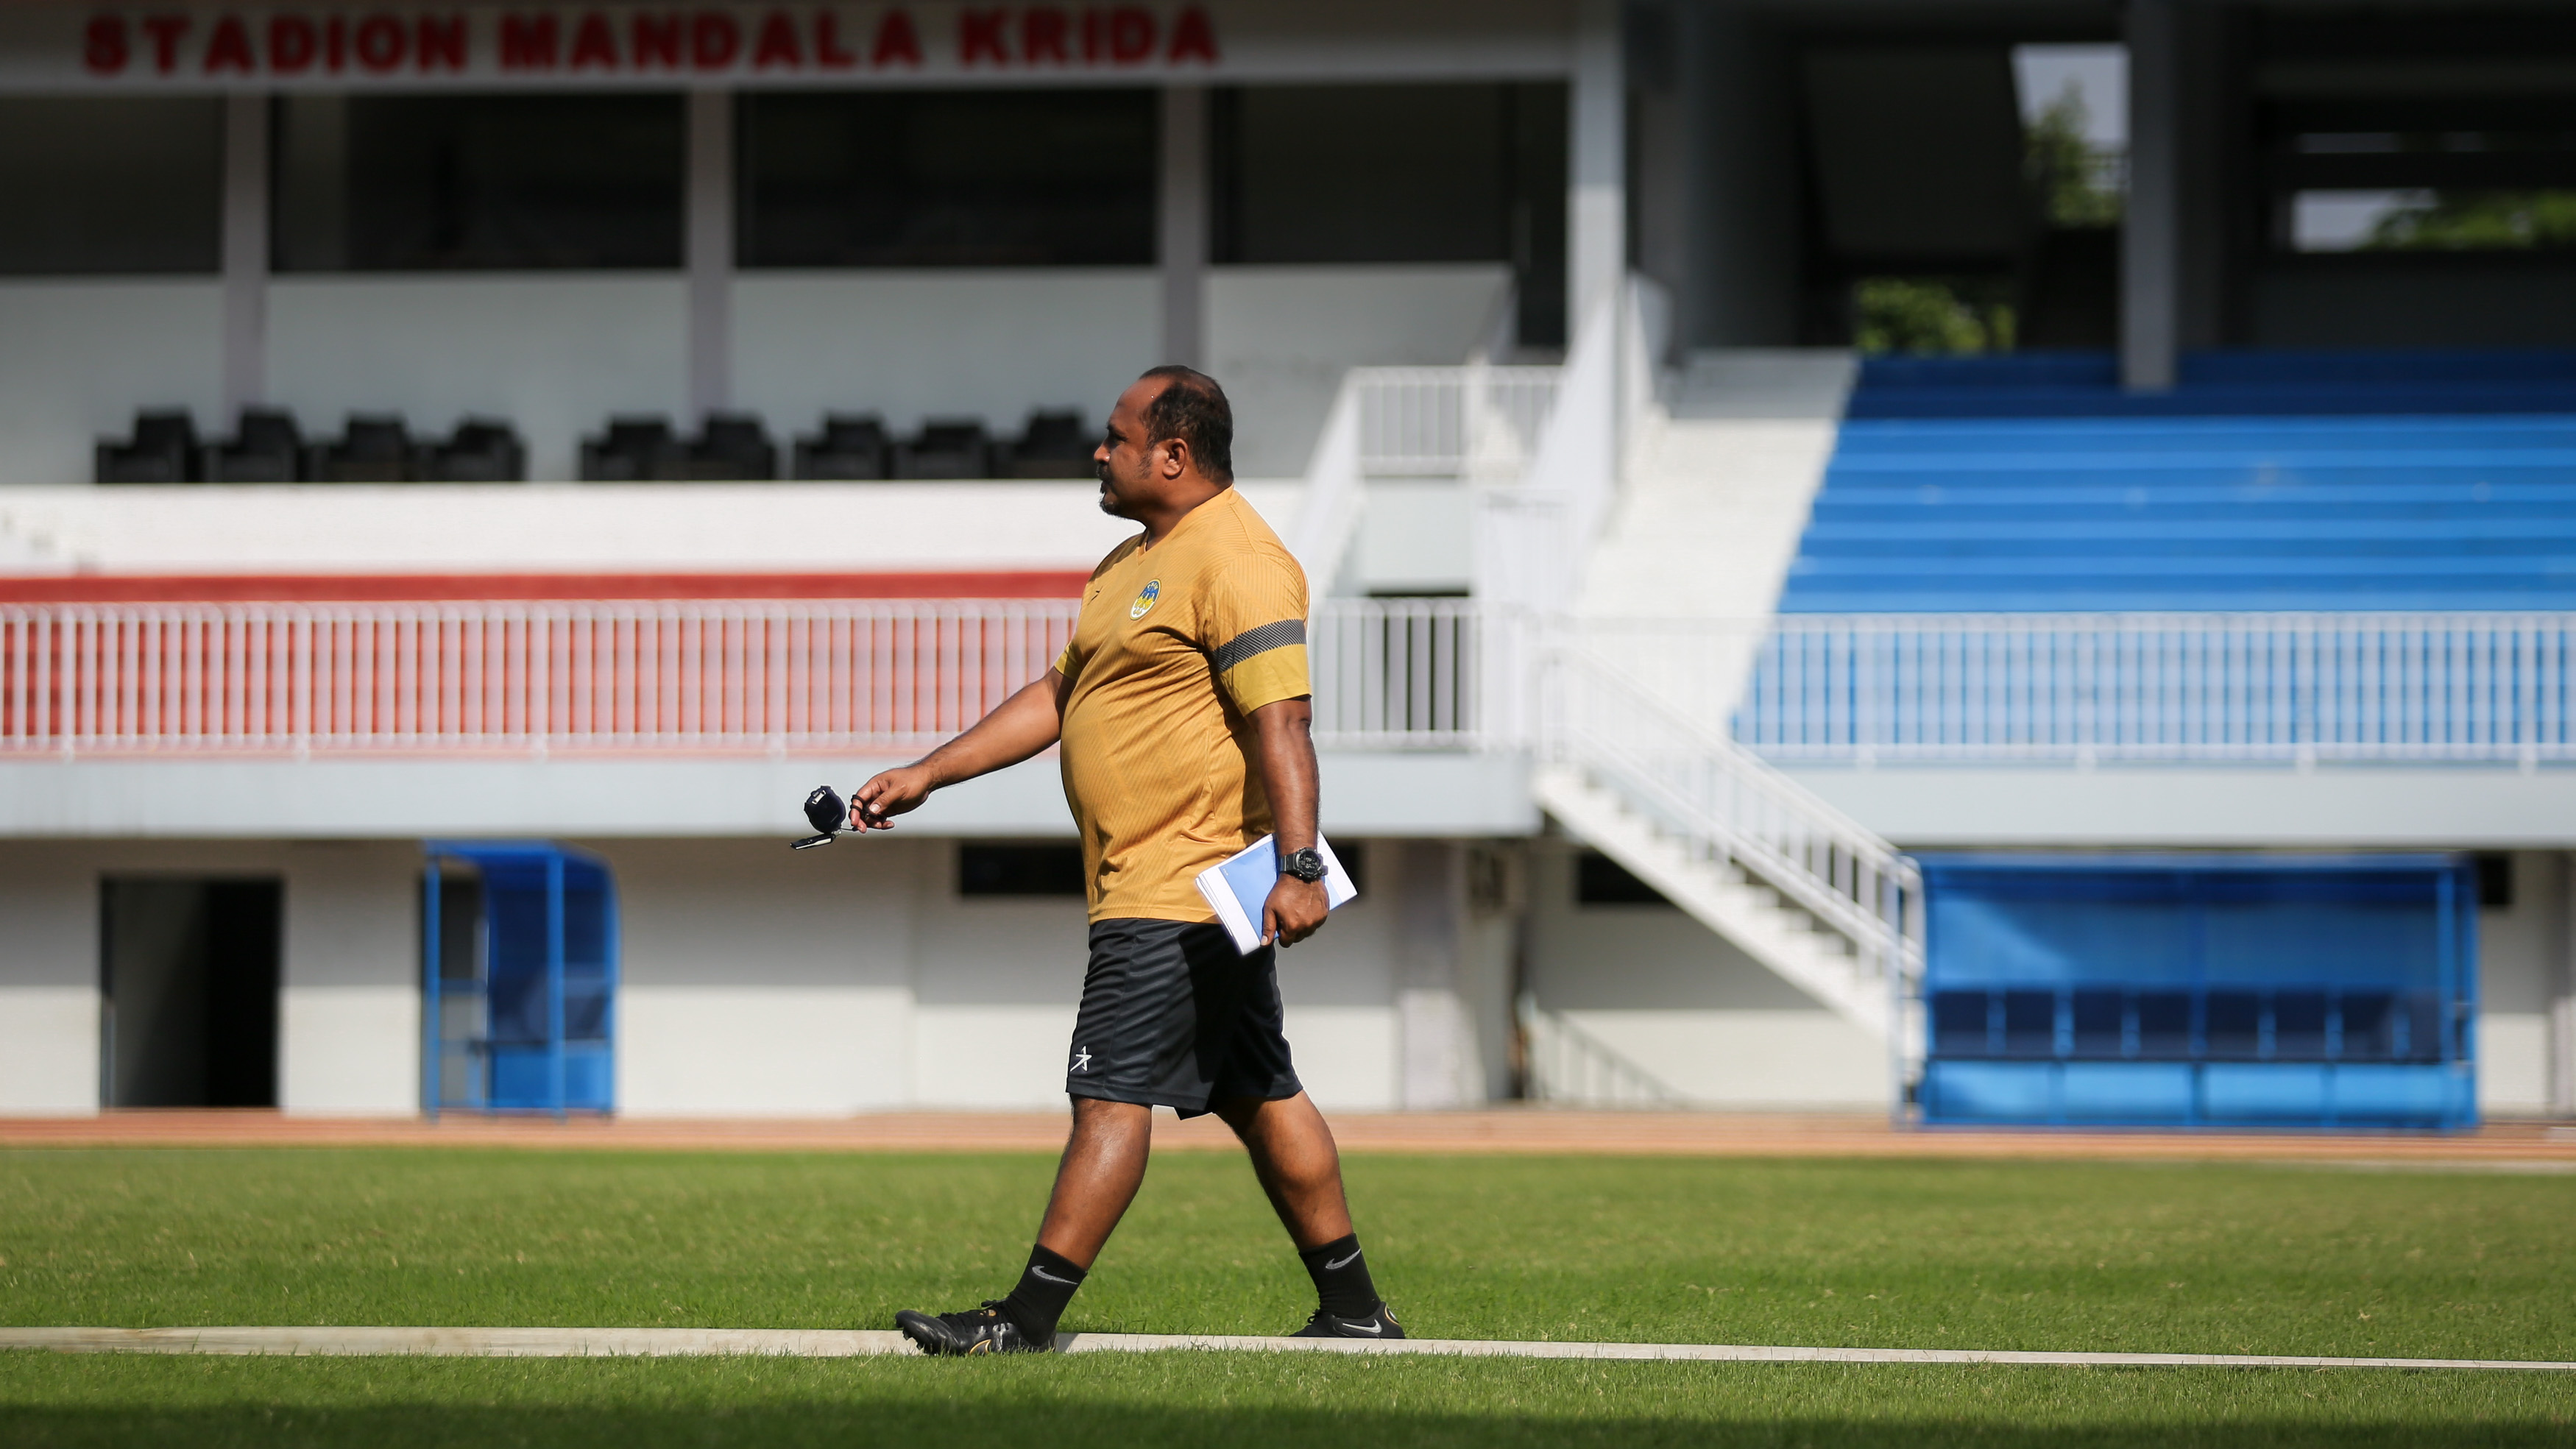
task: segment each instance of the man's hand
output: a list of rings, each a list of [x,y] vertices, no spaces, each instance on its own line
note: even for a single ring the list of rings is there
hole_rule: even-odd
[[[892,817],[917,809],[935,789],[970,779],[1030,758],[1059,741],[1063,699],[1069,688],[1062,674],[1051,668],[1044,677],[1021,688],[975,725],[912,764],[881,772],[852,792],[848,828],[855,832],[892,828]]]
[[[1321,881],[1309,883],[1284,874],[1276,882],[1264,905],[1262,927],[1264,942],[1273,941],[1282,948],[1292,946],[1312,935],[1325,920],[1328,910],[1325,886]]]
[[[917,763],[881,772],[853,791],[850,801],[849,829],[859,832],[892,829],[892,816],[909,812],[922,804],[938,784],[929,770]]]

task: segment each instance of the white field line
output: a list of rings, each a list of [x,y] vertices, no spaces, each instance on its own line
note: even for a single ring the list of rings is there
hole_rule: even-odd
[[[892,1331],[617,1328],[243,1327],[135,1329],[60,1327],[0,1328],[0,1350],[229,1355],[551,1357],[767,1356],[825,1358],[912,1354],[918,1351]],[[2147,1367],[2458,1369],[2576,1372],[2576,1362],[2191,1354],[2048,1352],[1428,1339],[1385,1341],[1272,1337],[1079,1333],[1058,1335],[1057,1348],[1069,1354],[1182,1350],[1286,1351],[1527,1358],[1772,1363],[1922,1364]]]

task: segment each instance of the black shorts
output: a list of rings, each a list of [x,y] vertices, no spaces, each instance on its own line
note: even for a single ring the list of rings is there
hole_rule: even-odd
[[[1111,919],[1090,925],[1088,967],[1068,1064],[1066,1090],[1070,1096],[1173,1107],[1183,1118],[1203,1114],[1217,1101],[1245,1098],[1278,1100],[1302,1091],[1291,1062],[1271,947],[1240,955],[1223,926],[1148,919]]]

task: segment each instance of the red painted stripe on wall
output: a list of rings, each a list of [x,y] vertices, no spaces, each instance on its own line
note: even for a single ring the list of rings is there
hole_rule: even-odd
[[[192,575],[94,574],[0,576],[0,603],[425,602],[459,600],[611,600],[969,598],[1000,599],[1061,599],[1079,597],[1088,576],[1083,571],[1026,570],[856,573],[693,573],[329,574]]]

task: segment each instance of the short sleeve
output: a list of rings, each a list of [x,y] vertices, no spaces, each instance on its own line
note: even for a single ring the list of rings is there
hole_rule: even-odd
[[[1247,714],[1265,705],[1310,694],[1306,623],[1306,584],[1302,569],[1287,556],[1252,554],[1228,560],[1212,571],[1202,591],[1199,642],[1212,659],[1220,684],[1239,712]]]
[[[1053,670],[1069,682],[1078,678],[1081,668],[1081,657],[1076,643],[1069,639],[1054,662]]]

